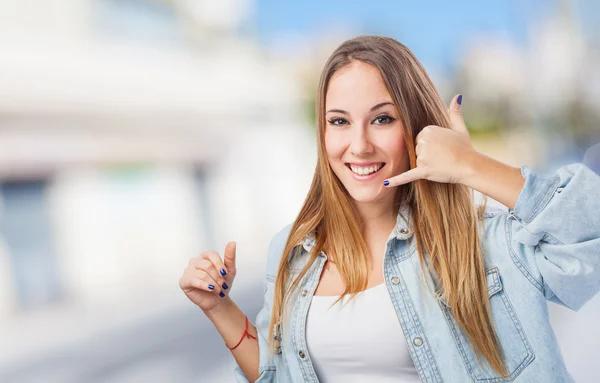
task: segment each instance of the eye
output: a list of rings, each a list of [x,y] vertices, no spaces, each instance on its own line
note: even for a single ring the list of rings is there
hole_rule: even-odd
[[[331,125],[344,125],[348,123],[346,119],[339,117],[334,117],[330,119],[329,118],[328,123]]]
[[[383,114],[378,116],[373,120],[373,122],[381,125],[385,125],[390,124],[396,119],[386,114]]]

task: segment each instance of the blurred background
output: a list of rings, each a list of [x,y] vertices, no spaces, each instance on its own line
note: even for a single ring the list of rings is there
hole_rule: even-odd
[[[284,2],[261,0],[0,0],[0,382],[28,383],[233,382],[233,360],[213,326],[179,289],[178,281],[189,259],[210,248],[221,253],[229,240],[237,241],[238,276],[231,296],[252,319],[262,304],[262,284],[267,246],[273,234],[294,219],[307,192],[316,162],[314,103],[318,75],[328,55],[344,40],[362,33],[392,36],[408,46],[424,64],[447,104],[455,93],[464,94],[463,111],[477,149],[510,164],[548,170],[572,162],[583,162],[600,173],[600,2],[594,0],[465,2],[323,1]],[[569,370],[577,382],[597,382],[600,350],[600,299],[599,295],[576,313],[550,303],[551,317]]]

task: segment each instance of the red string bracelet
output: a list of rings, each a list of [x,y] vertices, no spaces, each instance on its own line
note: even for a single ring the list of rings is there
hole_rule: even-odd
[[[246,315],[246,325],[245,330],[240,340],[234,347],[230,347],[226,345],[230,350],[233,350],[239,346],[244,339],[244,337],[248,338],[257,339],[257,338],[248,333],[248,327],[249,325],[248,318]]]

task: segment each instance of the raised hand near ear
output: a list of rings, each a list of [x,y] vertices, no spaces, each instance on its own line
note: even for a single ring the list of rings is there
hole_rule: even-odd
[[[420,131],[416,138],[416,144],[417,166],[403,173],[386,180],[383,185],[390,187],[397,186],[421,179],[444,183],[460,183],[470,170],[470,160],[476,152],[471,143],[469,134],[461,113],[462,95],[457,95],[452,98],[449,111],[451,125],[450,129],[433,125],[427,126]]]

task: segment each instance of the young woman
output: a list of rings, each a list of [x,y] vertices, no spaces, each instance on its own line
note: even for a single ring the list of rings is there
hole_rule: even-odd
[[[576,311],[600,289],[600,177],[582,164],[566,165],[552,174],[538,174],[526,166],[515,169],[475,151],[460,113],[462,95],[455,96],[448,111],[422,65],[405,46],[390,38],[362,36],[346,41],[333,52],[322,72],[317,97],[318,161],[311,188],[297,219],[273,237],[268,253],[263,306],[253,326],[227,294],[235,276],[235,243],[228,244],[223,257],[210,250],[191,260],[179,282],[184,292],[211,319],[236,359],[236,378],[242,382],[562,382],[571,381],[548,318],[547,299]],[[508,206],[508,211],[475,207],[472,191],[477,190]]]

